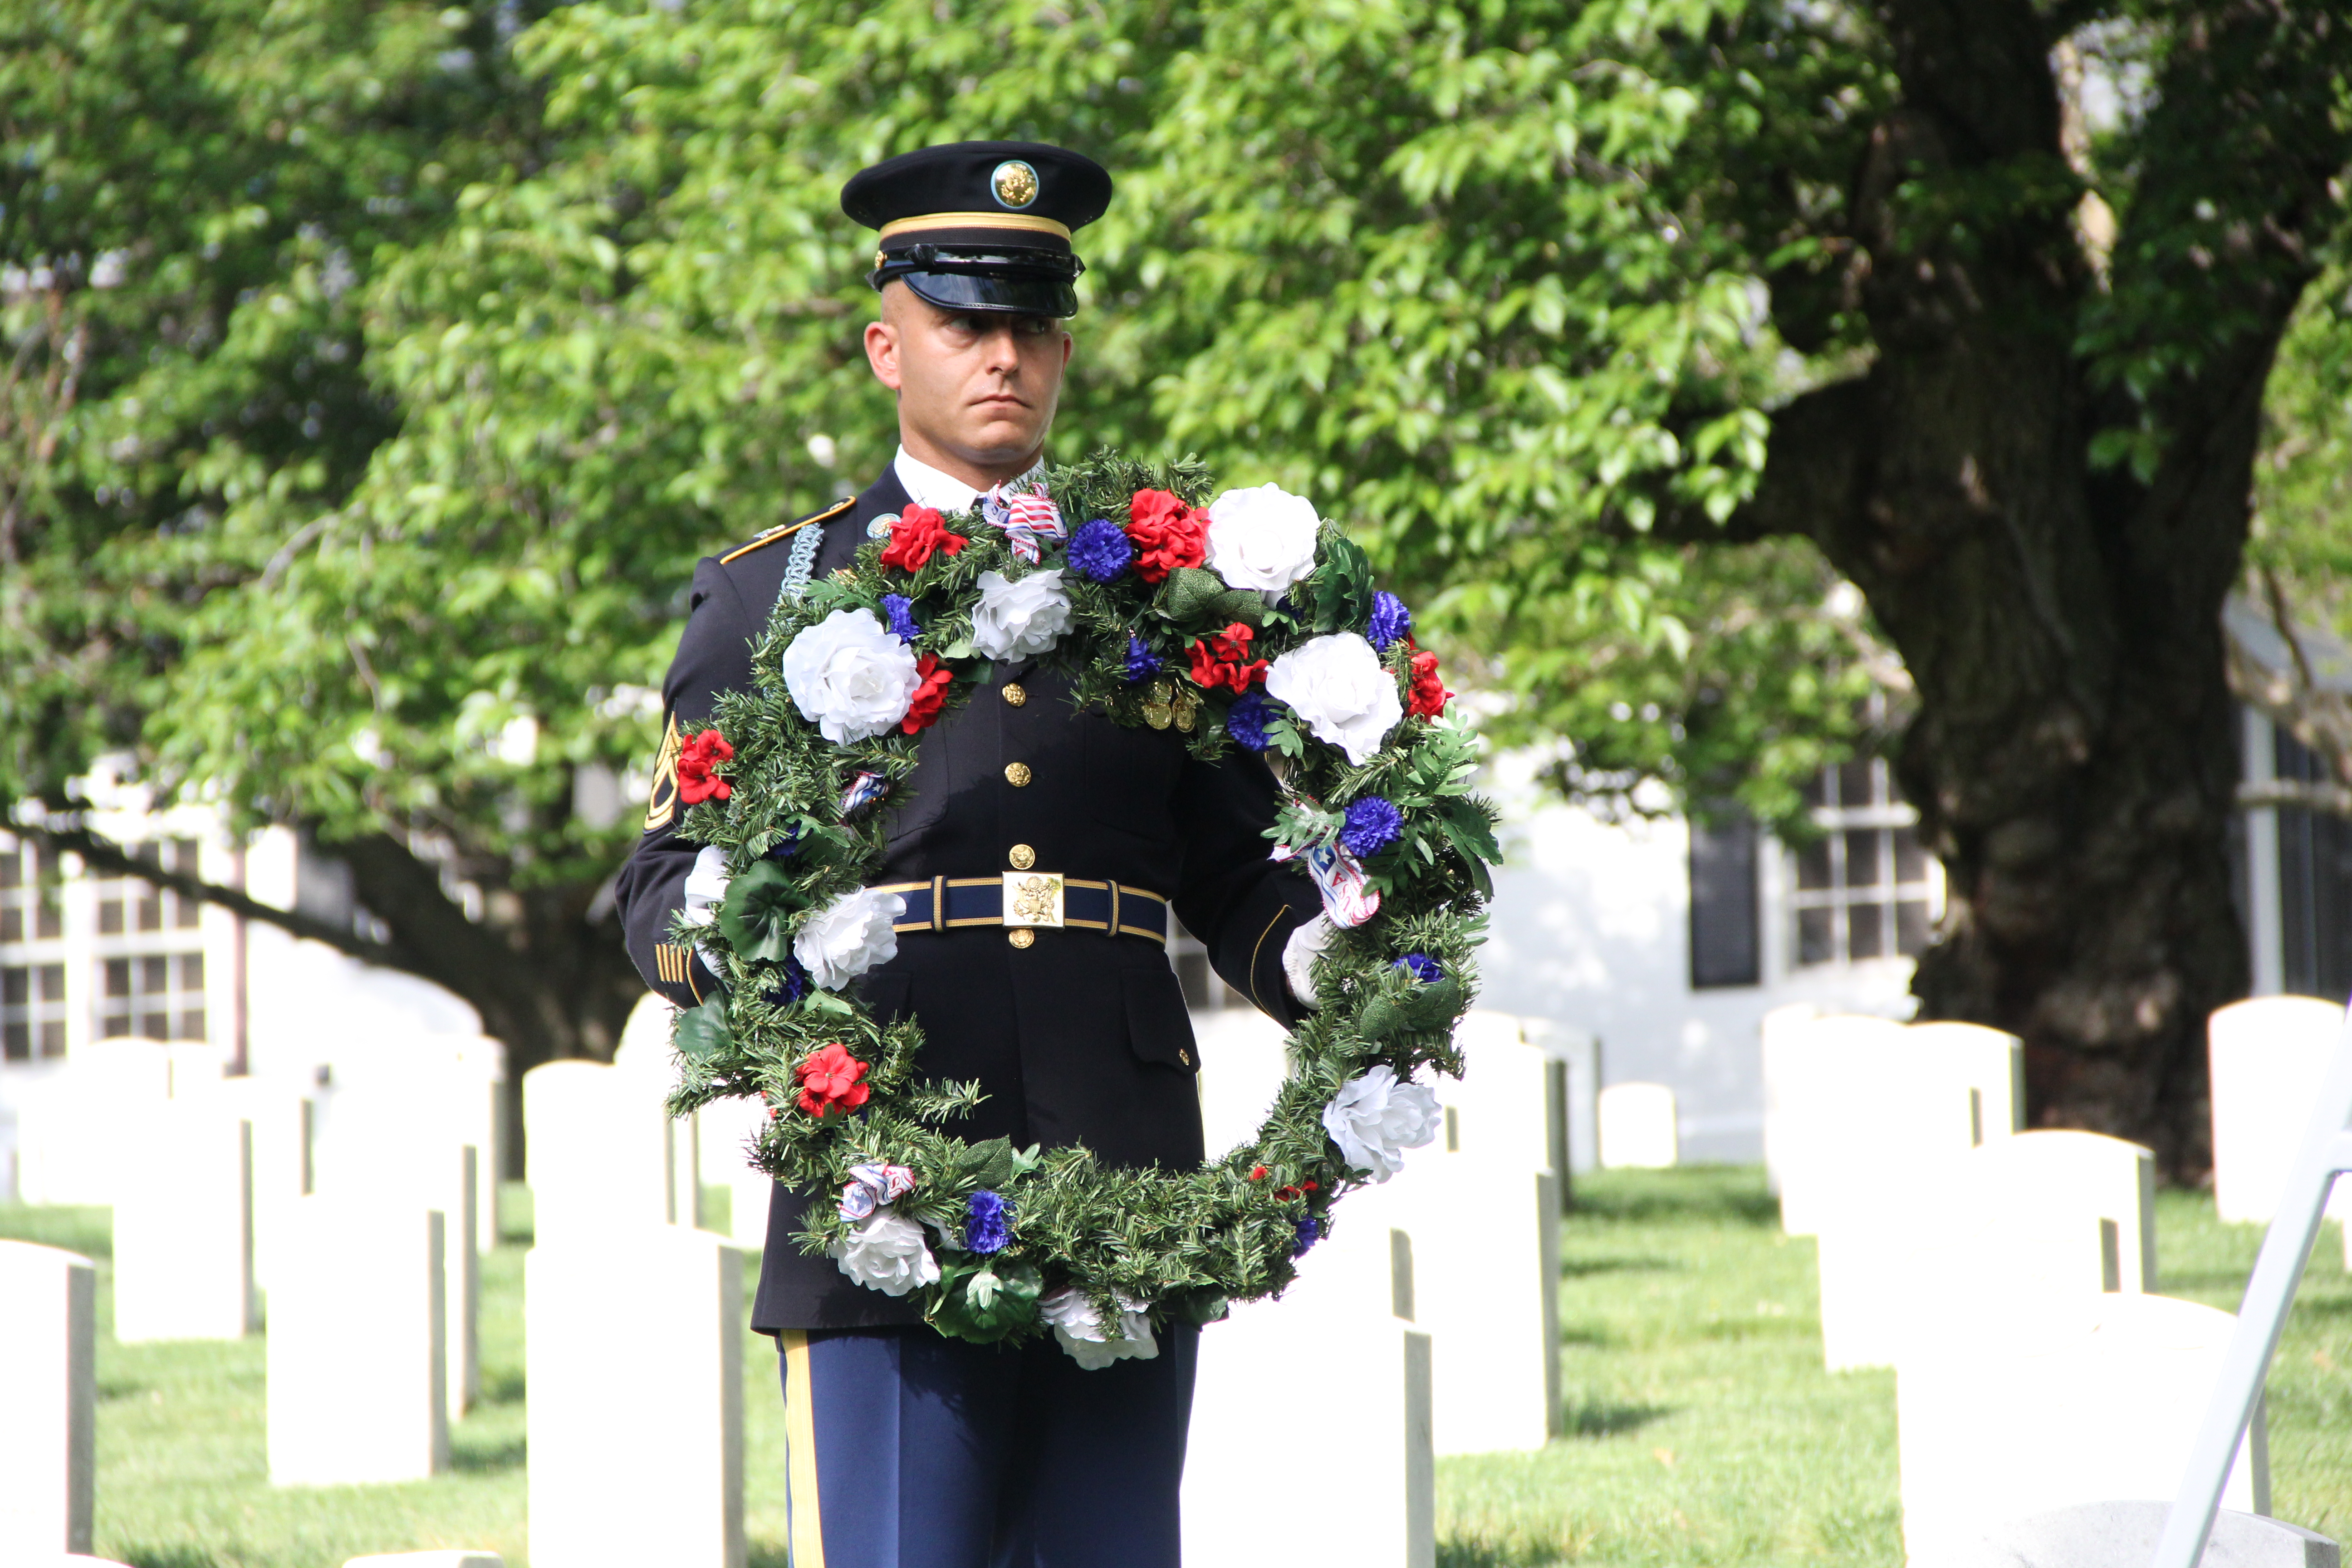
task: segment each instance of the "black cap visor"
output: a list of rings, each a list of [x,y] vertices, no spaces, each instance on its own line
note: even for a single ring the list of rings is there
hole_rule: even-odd
[[[906,271],[884,277],[880,281],[901,280],[918,296],[944,310],[1025,314],[1066,319],[1076,314],[1077,303],[1074,287],[1068,281],[1047,278],[1000,276],[968,272]]]
[[[877,290],[894,279],[906,282],[916,295],[942,309],[1069,318],[1076,312],[1074,281],[1084,265],[1069,252],[1002,247],[992,253],[919,243],[903,250],[885,251],[867,281]]]

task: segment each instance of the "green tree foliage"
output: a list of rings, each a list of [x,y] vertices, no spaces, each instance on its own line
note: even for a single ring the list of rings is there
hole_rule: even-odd
[[[1351,524],[1475,681],[1505,695],[1497,738],[1567,737],[1564,784],[1610,792],[1648,776],[1789,821],[1801,779],[1864,735],[1860,698],[1893,689],[1904,779],[1953,876],[1955,915],[1920,984],[1928,1007],[2027,1034],[2052,1113],[2156,1137],[2192,1166],[2195,1020],[2241,982],[2220,847],[2230,787],[2216,606],[2237,571],[2263,384],[2289,315],[2339,227],[2349,28],[2320,4],[1702,0],[1291,0],[1284,5],[701,0],[677,8],[591,3],[551,12],[511,40],[515,85],[482,102],[456,90],[507,71],[493,27],[452,74],[425,14],[380,7],[287,80],[377,82],[384,100],[471,107],[371,118],[347,86],[346,214],[273,216],[268,265],[215,295],[246,357],[207,342],[173,386],[255,363],[278,298],[353,322],[352,416],[261,462],[110,458],[128,415],[179,406],[117,371],[63,413],[38,374],[11,440],[60,429],[81,468],[62,489],[45,457],[22,484],[72,586],[16,592],[63,629],[9,658],[63,658],[48,722],[10,719],[21,790],[48,795],[83,752],[134,737],[157,769],[357,847],[364,896],[410,948],[463,939],[420,884],[415,848],[509,900],[521,948],[541,955],[602,942],[591,890],[628,839],[576,786],[650,748],[648,713],[691,559],[861,484],[888,455],[893,420],[858,352],[871,240],[835,205],[845,174],[886,154],[958,136],[1037,136],[1087,149],[1116,171],[1120,198],[1087,237],[1080,347],[1056,447],[1194,451],[1234,484],[1277,479]],[[280,10],[177,67],[133,40],[86,93],[177,127],[118,154],[140,189],[169,191],[189,126],[257,161],[328,158],[268,137],[268,92],[205,86],[287,58]],[[89,260],[131,241],[98,233],[94,195],[34,221],[12,195],[6,256]],[[129,304],[53,260],[50,319],[20,301],[11,331]],[[93,110],[54,107],[11,134],[100,157]],[[224,153],[172,205],[184,226],[247,178]],[[102,575],[136,563],[152,601],[133,638],[93,628],[137,599]],[[132,278],[212,265],[193,229]],[[90,534],[125,473],[150,501]],[[252,370],[251,383],[295,407],[291,370]],[[396,180],[403,222],[362,218]],[[352,281],[331,300],[323,281],[340,245]],[[33,366],[69,363],[54,326]]]

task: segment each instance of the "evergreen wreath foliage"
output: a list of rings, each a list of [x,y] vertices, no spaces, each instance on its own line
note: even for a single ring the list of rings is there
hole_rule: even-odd
[[[771,1113],[750,1155],[755,1164],[803,1194],[839,1194],[857,1166],[900,1166],[915,1179],[894,1209],[922,1226],[940,1272],[913,1294],[939,1332],[983,1342],[1044,1332],[1039,1299],[1074,1288],[1112,1325],[1122,1309],[1166,1321],[1213,1321],[1228,1302],[1280,1292],[1343,1194],[1367,1178],[1344,1159],[1321,1117],[1342,1087],[1381,1064],[1400,1078],[1462,1070],[1451,1027],[1470,1004],[1495,844],[1492,807],[1469,791],[1475,737],[1441,717],[1433,659],[1412,646],[1402,605],[1375,592],[1367,558],[1329,521],[1317,525],[1313,570],[1272,605],[1196,564],[1149,583],[1130,567],[1100,583],[1073,565],[1068,543],[1050,539],[1032,563],[975,510],[945,521],[967,542],[909,571],[883,563],[884,542],[867,542],[852,567],[779,602],[754,655],[755,689],[722,696],[712,721],[731,750],[723,791],[688,807],[683,837],[724,849],[734,874],[715,922],[675,929],[676,941],[698,943],[725,989],[677,1022],[681,1079],[669,1108],[679,1116],[723,1097],[763,1096]],[[854,995],[812,984],[791,958],[791,937],[815,911],[866,885],[883,855],[888,810],[853,795],[861,773],[898,791],[914,767],[919,737],[898,730],[839,744],[825,741],[787,691],[781,663],[796,636],[845,608],[915,624],[911,648],[951,672],[950,710],[992,674],[972,643],[981,574],[1017,579],[1058,566],[1071,603],[1068,627],[1042,661],[1070,675],[1076,702],[1128,725],[1177,726],[1204,760],[1225,752],[1234,702],[1282,781],[1285,800],[1271,837],[1301,857],[1339,845],[1352,804],[1376,796],[1393,805],[1360,869],[1381,904],[1365,923],[1340,930],[1313,968],[1320,1005],[1288,1037],[1289,1076],[1256,1140],[1189,1172],[1107,1168],[1085,1147],[1016,1150],[1004,1139],[970,1145],[949,1130],[981,1098],[978,1084],[929,1080],[917,1070],[923,1033],[912,1020],[883,1025]],[[1250,657],[1272,660],[1326,633],[1372,634],[1407,712],[1360,765],[1252,683],[1247,695],[1196,684],[1187,665],[1193,645],[1239,625],[1252,628]],[[1196,460],[1153,467],[1106,451],[1042,478],[1070,534],[1098,518],[1124,526],[1139,491],[1162,491],[1200,509],[1213,481]],[[798,1104],[803,1064],[835,1047],[864,1065],[862,1104],[810,1114]],[[817,1201],[797,1243],[810,1254],[838,1247],[854,1228],[831,1202]]]

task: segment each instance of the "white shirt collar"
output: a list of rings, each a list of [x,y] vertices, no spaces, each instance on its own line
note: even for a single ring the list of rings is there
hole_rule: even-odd
[[[971,510],[984,491],[975,489],[954,477],[911,456],[902,443],[894,459],[894,468],[910,500],[950,515]],[[1042,459],[1019,478],[1025,479],[1043,472]]]

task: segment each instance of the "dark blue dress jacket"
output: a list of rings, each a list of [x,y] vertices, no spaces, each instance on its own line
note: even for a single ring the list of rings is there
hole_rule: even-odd
[[[1213,765],[1190,758],[1178,732],[1129,728],[1073,708],[1067,680],[1035,661],[1001,665],[969,702],[922,735],[917,769],[901,790],[877,883],[1013,871],[1014,846],[1029,846],[1035,869],[1144,889],[1166,896],[1224,981],[1281,1023],[1296,1021],[1280,960],[1287,937],[1320,907],[1310,883],[1267,855],[1277,785],[1258,756],[1234,752]],[[1084,1145],[1118,1166],[1191,1169],[1203,1158],[1194,1046],[1182,991],[1160,943],[1084,930],[1039,930],[1030,948],[1014,948],[1001,927],[901,933],[897,958],[865,976],[863,996],[885,1018],[913,1015],[926,1031],[923,1067],[942,1079],[979,1080],[987,1098],[956,1131],[966,1139]],[[688,624],[664,688],[666,747],[644,836],[618,881],[618,900],[633,959],[652,987],[682,1008],[710,996],[716,984],[697,955],[668,942],[698,846],[678,837],[670,745],[702,728],[722,691],[752,689],[751,651],[780,595],[794,533],[779,529],[740,550],[697,564]],[[791,1242],[811,1200],[777,1186],[752,1322],[761,1331],[917,1323],[913,1306],[851,1282],[829,1258],[803,1256]],[[893,468],[855,499],[807,525],[824,529],[814,576],[848,565],[874,517],[902,510],[908,500]],[[1026,785],[1013,785],[1006,770],[1017,762],[1029,769]]]

